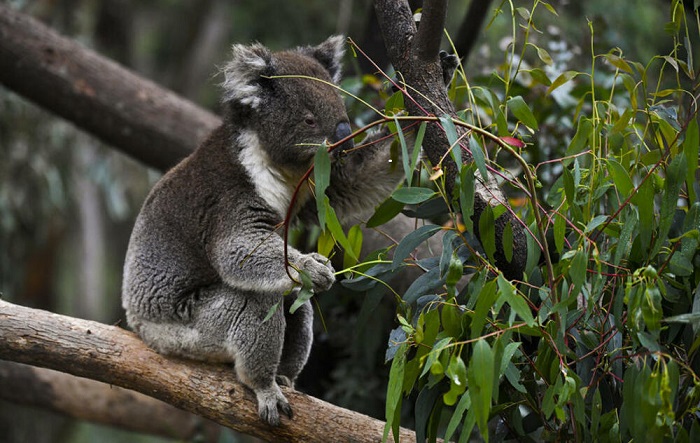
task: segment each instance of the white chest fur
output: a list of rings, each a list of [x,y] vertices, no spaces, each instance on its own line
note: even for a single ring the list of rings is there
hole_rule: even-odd
[[[238,137],[237,142],[244,148],[240,151],[239,159],[255,186],[257,192],[283,219],[287,212],[296,183],[291,183],[278,168],[273,165],[268,155],[262,148],[257,134],[250,130],[244,130]]]

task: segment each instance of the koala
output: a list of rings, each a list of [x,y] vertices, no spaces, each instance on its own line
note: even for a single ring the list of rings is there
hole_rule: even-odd
[[[256,394],[260,418],[271,425],[279,425],[279,411],[291,418],[293,412],[279,385],[292,386],[308,358],[312,342],[312,306],[308,301],[292,314],[288,312],[298,293],[301,269],[311,277],[315,294],[328,289],[335,281],[334,270],[325,257],[288,248],[290,268],[286,269],[280,230],[299,180],[312,164],[315,153],[325,142],[338,142],[352,134],[343,101],[334,84],[339,83],[345,38],[335,35],[319,45],[274,52],[260,44],[232,46],[232,60],[223,68],[223,123],[192,154],[164,175],[149,193],[136,220],[126,255],[121,299],[128,323],[144,342],[159,353],[210,362],[233,363],[237,378]],[[382,132],[369,136],[367,148],[345,152],[354,146],[351,140],[334,150],[331,183],[327,193],[339,216],[346,219],[366,213],[389,195],[403,178],[403,170],[390,163],[390,138]],[[313,219],[313,190],[305,186],[296,197],[293,210],[303,219]],[[267,321],[263,321],[275,305],[279,307]]]

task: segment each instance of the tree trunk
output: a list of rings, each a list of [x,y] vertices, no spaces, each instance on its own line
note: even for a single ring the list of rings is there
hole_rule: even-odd
[[[374,0],[375,8],[390,60],[403,82],[411,87],[406,92],[405,105],[411,115],[427,115],[457,117],[455,109],[447,95],[438,54],[443,32],[447,8],[447,0],[437,0],[425,3],[421,16],[420,24],[417,28],[407,1],[387,0]],[[495,230],[496,244],[495,263],[508,279],[521,279],[527,256],[527,245],[523,226],[511,212],[505,212],[496,222]],[[423,148],[433,165],[441,165],[445,175],[445,182],[448,195],[452,195],[452,190],[459,169],[450,155],[446,155],[450,147],[444,128],[439,123],[431,123],[426,128]],[[480,183],[478,178],[473,219],[476,237],[479,237],[478,221],[486,206],[508,205],[506,198],[500,190],[495,179],[491,176],[488,181]],[[503,248],[503,234],[507,223],[511,224],[514,244],[512,261],[507,261]],[[462,158],[465,163],[474,161],[466,138],[461,137],[467,134],[465,129],[457,127],[458,135],[463,141],[454,149],[462,149]]]
[[[277,427],[268,426],[259,418],[254,394],[237,381],[232,367],[225,365],[214,365],[162,356],[148,348],[137,336],[120,328],[19,306],[0,300],[0,359],[43,367],[135,390],[238,431],[273,442],[326,443],[330,441],[366,443],[381,441],[384,423],[361,414],[338,407],[287,388],[282,388],[294,411],[294,419],[282,418],[282,424]],[[415,441],[414,433],[402,428],[400,436],[402,443]]]

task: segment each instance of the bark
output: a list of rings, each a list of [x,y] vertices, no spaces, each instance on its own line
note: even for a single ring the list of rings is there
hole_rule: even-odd
[[[19,404],[47,409],[75,418],[120,428],[126,430],[169,438],[190,441],[197,439],[208,442],[217,442],[221,428],[214,423],[145,395],[132,391],[92,380],[78,377],[48,369],[41,368],[0,360],[0,399]]]
[[[206,111],[69,39],[62,37],[36,20],[14,10],[0,2],[0,83],[93,134],[147,165],[161,169],[168,169],[191,152],[205,136],[221,122],[217,117]]]
[[[420,25],[416,27],[407,1],[387,0],[375,0],[374,5],[389,57],[403,83],[411,86],[407,90],[405,101],[408,112],[412,115],[428,115],[457,117],[454,106],[449,99],[443,83],[443,77],[438,55],[439,45],[443,32],[447,9],[447,0],[428,1],[423,9]],[[527,256],[527,249],[524,228],[512,213],[507,212],[496,220],[496,246],[495,263],[508,279],[521,279]],[[423,146],[425,152],[433,165],[442,165],[447,191],[450,196],[459,169],[452,158],[447,153],[449,145],[445,131],[438,123],[427,125]],[[508,204],[492,177],[488,182],[481,185],[475,196],[475,211],[474,216],[475,234],[479,238],[478,221],[486,205]],[[502,244],[503,233],[508,222],[513,227],[513,261],[507,261]],[[461,144],[463,162],[472,162],[473,159],[466,137]],[[465,130],[458,127],[458,136],[465,135]]]
[[[0,359],[47,368],[137,391],[236,430],[268,441],[281,442],[381,442],[384,423],[361,414],[338,407],[290,389],[282,388],[294,411],[294,419],[282,418],[282,425],[272,428],[259,419],[254,394],[237,381],[233,369],[227,365],[215,365],[166,357],[151,350],[135,335],[120,328],[19,306],[0,300]],[[414,433],[402,428],[400,436],[402,442],[416,441]]]

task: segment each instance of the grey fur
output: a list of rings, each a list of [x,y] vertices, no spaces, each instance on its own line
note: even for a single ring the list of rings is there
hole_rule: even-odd
[[[194,153],[166,174],[150,192],[136,221],[127,252],[121,300],[130,326],[157,352],[207,361],[234,362],[238,378],[256,393],[260,417],[272,426],[279,423],[278,409],[291,418],[292,411],[278,384],[292,386],[307,360],[311,346],[313,313],[308,301],[291,316],[288,311],[298,292],[298,271],[290,269],[294,281],[286,273],[283,257],[283,240],[278,233],[296,185],[311,164],[316,150],[325,140],[339,140],[348,130],[346,111],[337,90],[328,83],[339,81],[343,37],[332,37],[320,45],[273,53],[260,44],[234,46],[232,60],[224,69],[224,122]],[[346,217],[366,213],[393,191],[404,174],[389,163],[391,137],[364,149],[336,155],[328,194],[340,215]],[[317,293],[328,289],[335,281],[334,271],[327,259],[317,254],[306,254],[289,247],[289,258],[294,267],[308,271]],[[296,204],[305,214],[314,213],[312,192],[304,186]],[[284,303],[266,323],[262,321],[272,307],[284,298]],[[297,74],[322,80],[270,77]],[[375,134],[370,140],[379,140],[382,134]]]

